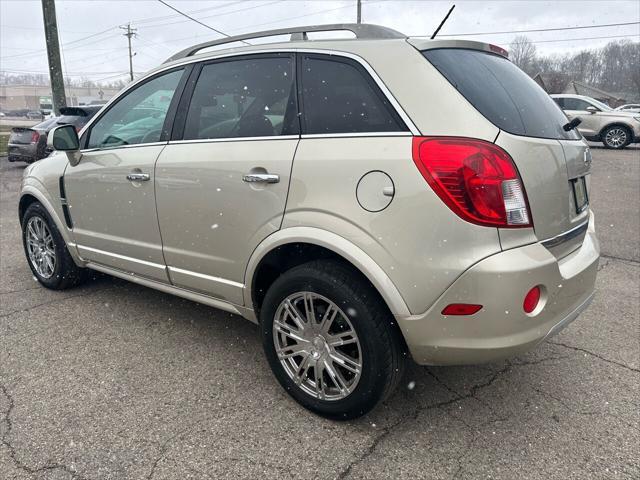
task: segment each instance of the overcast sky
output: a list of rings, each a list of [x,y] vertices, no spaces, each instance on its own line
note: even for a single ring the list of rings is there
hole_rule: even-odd
[[[214,32],[181,16],[156,0],[111,0],[107,1],[71,0],[56,0],[58,24],[63,50],[63,68],[69,76],[76,78],[82,75],[96,80],[117,77],[128,71],[127,40],[117,26],[131,22],[138,32],[134,40],[134,71],[143,72],[159,64],[173,53],[189,45],[219,37]],[[410,35],[424,35],[431,34],[452,4],[456,4],[455,10],[441,31],[440,35],[585,26],[640,21],[640,1],[489,1],[363,0],[363,22],[385,25]],[[170,4],[209,25],[231,35],[247,32],[299,25],[356,21],[356,0],[217,0],[213,1],[167,0]],[[47,66],[40,0],[0,0],[0,70],[11,72],[47,72]],[[559,53],[601,46],[613,39],[592,38],[612,36],[639,41],[640,25],[613,27],[526,33],[541,53]],[[515,33],[466,36],[508,47]]]

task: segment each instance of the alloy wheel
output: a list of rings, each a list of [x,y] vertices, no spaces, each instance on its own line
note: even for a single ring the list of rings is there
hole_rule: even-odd
[[[45,221],[40,216],[33,216],[28,220],[26,228],[26,241],[29,260],[39,276],[45,279],[52,278],[56,265],[56,257],[54,240],[50,230]]]
[[[609,146],[614,148],[618,148],[626,144],[627,140],[627,132],[622,128],[613,128],[608,130],[605,137],[605,143]]]
[[[292,294],[285,298],[277,308],[273,324],[273,339],[276,353],[281,364],[287,374],[299,388],[309,395],[320,400],[332,401],[344,399],[354,391],[362,375],[362,353],[360,343],[354,327],[347,316],[334,302],[319,294],[304,291]]]

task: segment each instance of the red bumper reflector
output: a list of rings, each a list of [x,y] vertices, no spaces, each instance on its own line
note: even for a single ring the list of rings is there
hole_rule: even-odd
[[[450,304],[441,311],[442,315],[458,315],[456,316],[472,315],[482,309],[482,305],[472,304]]]
[[[539,286],[535,286],[527,293],[524,299],[523,306],[525,313],[531,313],[535,310],[538,305],[541,295],[541,291]]]

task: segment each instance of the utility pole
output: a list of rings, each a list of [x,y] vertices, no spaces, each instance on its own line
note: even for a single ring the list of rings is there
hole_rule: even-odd
[[[128,39],[129,60],[130,80],[132,81],[134,80],[133,71],[133,65],[132,61],[134,54],[132,50],[131,38],[134,36],[137,29],[132,29],[130,22],[126,26],[122,26],[118,28],[120,28],[127,31],[123,35],[127,37]]]
[[[357,24],[361,24],[361,19],[362,5],[361,0],[357,0]]]
[[[50,81],[52,92],[52,97],[53,109],[56,115],[60,115],[60,108],[66,107],[66,99],[64,81],[61,65],[61,59],[55,8],[55,0],[42,0],[43,17],[48,60]]]

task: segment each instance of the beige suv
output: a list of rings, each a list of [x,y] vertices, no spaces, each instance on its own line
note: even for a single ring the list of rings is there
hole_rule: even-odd
[[[632,143],[640,142],[640,113],[636,112],[616,110],[597,100],[587,96],[567,94],[550,95],[563,110],[569,119],[579,118],[581,122],[577,128],[582,135],[589,141],[602,142],[607,148],[622,149]]]
[[[19,207],[26,257],[35,276],[46,288],[61,289],[74,285],[92,269],[234,313],[259,324],[266,356],[276,377],[290,395],[307,408],[330,418],[351,418],[364,414],[392,391],[401,377],[407,353],[421,365],[451,365],[493,361],[527,351],[572,322],[593,298],[599,253],[589,201],[590,153],[583,139],[566,125],[566,117],[545,92],[507,59],[502,48],[477,42],[412,38],[374,25],[331,25],[265,32],[206,43],[185,50],[128,87],[106,105],[78,135],[72,127],[58,127],[48,138],[57,152],[25,170]],[[291,41],[196,53],[218,44],[291,33]],[[307,33],[323,30],[349,30],[354,39],[309,40]]]

